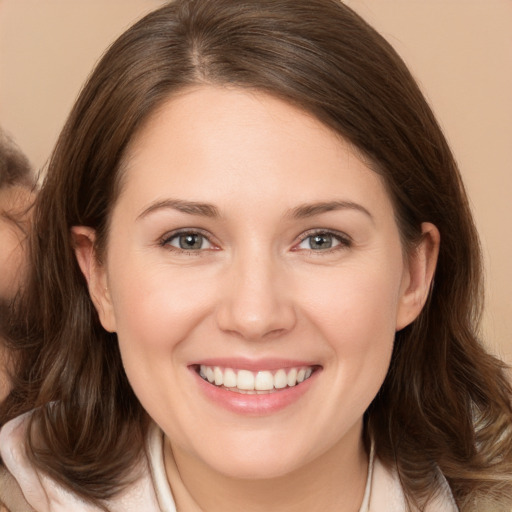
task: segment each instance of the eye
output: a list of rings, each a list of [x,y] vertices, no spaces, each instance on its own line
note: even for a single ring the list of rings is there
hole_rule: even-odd
[[[346,247],[350,245],[349,239],[341,234],[322,231],[308,234],[303,237],[299,244],[294,247],[295,250],[326,251],[338,248]]]
[[[214,249],[215,247],[208,239],[208,238],[201,233],[190,231],[167,235],[161,242],[163,246],[169,246],[176,249],[186,251],[199,251],[203,250]]]

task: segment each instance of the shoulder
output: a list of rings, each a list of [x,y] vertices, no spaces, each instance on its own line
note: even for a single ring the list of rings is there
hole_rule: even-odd
[[[14,478],[5,468],[0,466],[0,512],[35,512],[25,499],[23,494],[17,482]]]
[[[30,412],[5,424],[0,431],[0,454],[5,467],[1,469],[1,480],[0,504],[4,504],[8,512],[48,512],[52,510],[71,510],[75,512],[98,512],[104,508],[95,506],[87,502],[34,466],[27,455],[25,436],[30,417]],[[134,469],[134,477],[130,485],[114,498],[104,502],[105,507],[112,512],[138,512],[142,510],[149,512],[155,512],[159,510],[147,462],[143,459],[140,466]],[[25,508],[16,507],[9,501],[12,494]],[[4,486],[4,480],[9,487]]]
[[[405,497],[399,477],[395,469],[390,469],[384,466],[376,456],[374,463],[371,488],[370,502],[368,512],[406,512],[407,508]],[[458,508],[453,497],[450,489],[448,483],[444,481],[440,491],[426,507],[424,512],[458,512]]]
[[[12,468],[21,469],[26,467],[28,461],[26,456],[24,438],[30,414],[26,414],[14,419],[5,424],[0,431],[0,455],[4,466],[0,467],[0,480],[1,484],[0,499],[4,507],[11,512],[19,510],[33,510],[30,506],[26,499],[21,486],[21,482],[15,476],[16,471],[12,472]]]

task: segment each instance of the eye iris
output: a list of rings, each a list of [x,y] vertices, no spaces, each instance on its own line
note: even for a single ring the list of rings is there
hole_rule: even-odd
[[[318,234],[320,235],[315,235],[310,237],[310,245],[311,249],[328,249],[332,247],[332,235]]]
[[[179,244],[181,249],[189,250],[194,249],[201,249],[203,243],[203,239],[202,235],[196,234],[187,234],[179,236]]]

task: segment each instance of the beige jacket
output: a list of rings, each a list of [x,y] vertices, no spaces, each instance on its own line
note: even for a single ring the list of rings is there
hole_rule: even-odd
[[[37,471],[30,463],[25,452],[24,435],[27,422],[27,414],[6,424],[0,432],[0,454],[8,471],[0,469],[0,503],[4,503],[9,512],[101,512],[98,508],[86,503],[78,497],[47,476]],[[173,482],[173,487],[182,486],[177,467],[172,468],[166,473],[163,460],[163,433],[154,425],[149,434],[147,444],[148,458],[142,462],[143,467],[135,468],[140,476],[127,490],[104,504],[110,512],[176,512],[176,508],[167,477]],[[370,465],[364,500],[359,512],[407,512],[403,492],[395,472],[387,469],[371,454]],[[441,494],[428,507],[424,512],[458,512],[447,483],[446,483]],[[190,509],[182,512],[198,510],[190,500]]]

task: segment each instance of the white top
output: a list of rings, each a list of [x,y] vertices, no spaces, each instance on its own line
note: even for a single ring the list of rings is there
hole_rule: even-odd
[[[99,508],[86,503],[81,499],[44,474],[38,471],[30,464],[25,451],[24,436],[28,417],[27,413],[7,423],[0,431],[0,454],[9,472],[13,475],[22,491],[27,502],[38,512],[100,512]],[[147,442],[148,457],[141,462],[139,467],[134,469],[140,476],[123,492],[104,504],[112,512],[177,512],[176,507],[168,480],[172,482],[175,489],[179,488],[187,494],[176,466],[172,464],[166,473],[163,455],[163,432],[155,425],[151,426]],[[396,473],[385,468],[374,455],[373,447],[370,456],[369,470],[363,502],[359,512],[406,512],[406,507],[404,495]],[[430,503],[425,512],[458,512],[446,480],[441,493]],[[184,512],[195,512],[191,509],[200,510],[190,497],[190,507]]]

